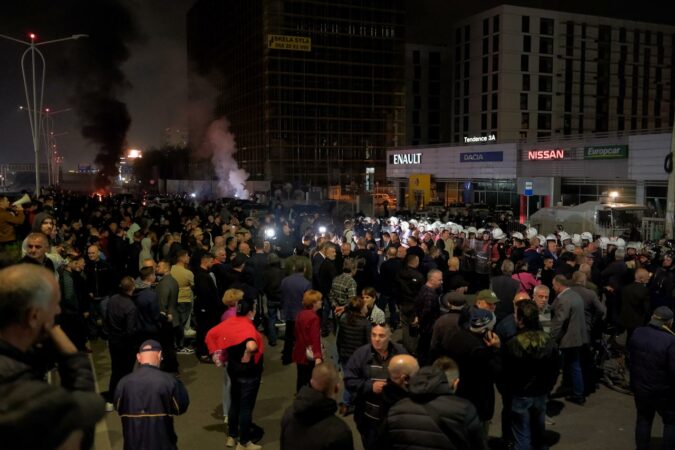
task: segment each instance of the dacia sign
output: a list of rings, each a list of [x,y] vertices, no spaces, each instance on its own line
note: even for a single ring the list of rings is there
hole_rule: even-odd
[[[417,165],[421,164],[422,153],[404,153],[402,154],[393,154],[389,155],[389,160],[390,164],[399,165]]]
[[[474,152],[460,153],[460,163],[471,162],[480,162],[489,161],[494,162],[499,161],[503,161],[503,151],[496,151],[494,152]]]
[[[565,158],[565,149],[537,149],[533,150],[528,150],[528,160],[561,160]]]

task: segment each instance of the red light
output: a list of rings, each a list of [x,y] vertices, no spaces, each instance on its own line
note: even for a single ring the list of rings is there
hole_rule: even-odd
[[[37,37],[35,33],[29,33],[29,37],[31,40],[35,40]]]

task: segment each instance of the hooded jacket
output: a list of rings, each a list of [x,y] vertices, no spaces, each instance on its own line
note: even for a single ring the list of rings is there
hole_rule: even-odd
[[[400,401],[393,406],[382,426],[379,449],[403,449],[414,448],[456,450],[479,450],[488,448],[485,433],[474,406],[467,400],[454,396],[451,391],[445,373],[439,369],[431,367],[423,367],[409,382],[409,397]]]
[[[336,401],[330,398],[308,386],[303,386],[297,395],[293,403],[284,413],[281,423],[281,449],[308,450],[348,450],[353,449],[353,440],[351,431],[344,421],[334,415],[337,410]]]
[[[523,397],[532,397],[545,395],[552,389],[556,382],[560,367],[560,363],[558,350],[552,338],[542,330],[521,330],[518,334],[507,342],[503,358],[503,377],[505,386],[514,396]]]

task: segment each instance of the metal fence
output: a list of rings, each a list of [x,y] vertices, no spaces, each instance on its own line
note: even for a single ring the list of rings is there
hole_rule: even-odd
[[[650,217],[648,218],[643,218],[642,221],[641,233],[642,235],[643,241],[656,241],[662,238],[665,234],[665,218],[654,218]]]

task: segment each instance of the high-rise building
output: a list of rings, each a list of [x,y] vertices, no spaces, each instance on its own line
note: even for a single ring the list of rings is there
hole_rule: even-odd
[[[384,169],[385,149],[404,144],[405,135],[404,64],[404,0],[342,0],[332,1],[288,0],[199,0],[187,14],[188,55],[192,71],[189,77],[189,89],[192,100],[198,95],[198,75],[209,79],[217,91],[216,114],[227,116],[237,143],[236,161],[256,179],[292,181],[315,185],[355,184],[367,189],[385,178]],[[193,121],[190,125],[190,139],[193,143],[200,132],[199,125]]]
[[[406,43],[405,47],[406,63],[405,68],[406,98],[406,145],[429,145],[450,142],[450,95],[451,83],[450,72],[451,62],[449,46],[416,44]]]
[[[546,140],[557,136],[629,132],[666,129],[672,124],[675,111],[675,71],[672,67],[675,56],[675,26],[539,9],[503,5],[458,21],[453,28],[452,143],[471,143],[470,137],[495,135],[497,142],[505,142]]]

